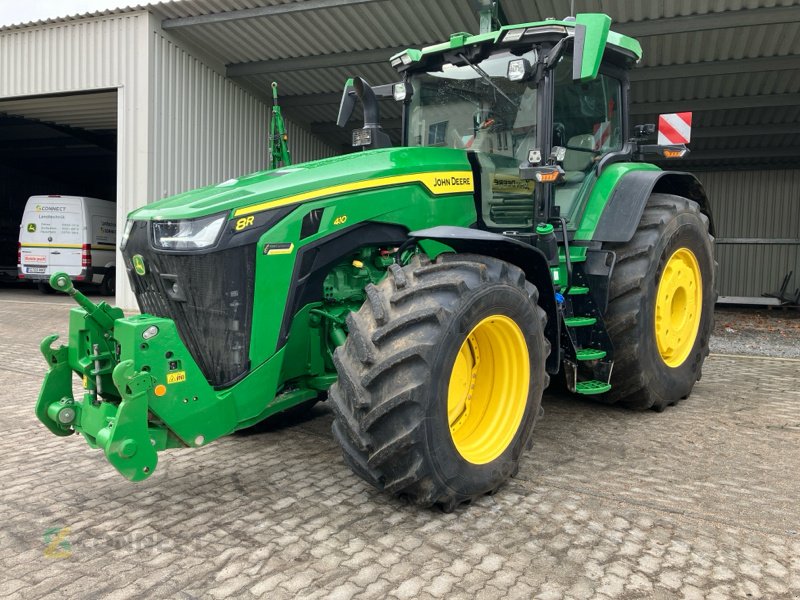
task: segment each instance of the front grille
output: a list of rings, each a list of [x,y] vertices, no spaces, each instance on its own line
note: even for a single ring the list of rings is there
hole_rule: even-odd
[[[216,387],[225,387],[249,371],[249,348],[254,289],[255,245],[250,244],[199,254],[155,251],[149,244],[146,222],[136,222],[131,231],[123,255],[129,277],[141,311],[153,315],[172,319],[176,324],[179,335],[209,382]],[[145,268],[145,275],[138,275],[133,268],[132,257],[137,254],[142,256]]]

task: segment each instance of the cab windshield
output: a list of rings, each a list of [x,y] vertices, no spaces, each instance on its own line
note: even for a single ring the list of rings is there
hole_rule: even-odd
[[[444,64],[440,70],[415,74],[410,78],[414,91],[411,101],[409,117],[408,144],[412,146],[444,146],[464,148],[519,160],[527,156],[528,147],[524,141],[536,132],[536,88],[532,81],[513,82],[508,80],[506,74],[509,61],[520,57],[504,51],[475,64],[476,69],[466,63],[461,65]],[[531,51],[522,56],[532,63],[536,61],[535,52]],[[492,82],[487,82],[480,72],[484,72]]]
[[[536,147],[537,90],[534,81],[510,81],[506,76],[509,61],[523,57],[531,64],[536,64],[536,51],[532,50],[520,56],[506,51],[495,54],[471,66],[465,60],[460,65],[444,64],[440,70],[412,74],[410,79],[413,89],[408,115],[407,142],[409,146],[440,146],[466,149],[476,152],[483,175],[482,180],[483,218],[489,227],[506,227],[523,228],[531,226],[533,217],[533,182],[519,179],[518,165],[527,159],[528,150]]]

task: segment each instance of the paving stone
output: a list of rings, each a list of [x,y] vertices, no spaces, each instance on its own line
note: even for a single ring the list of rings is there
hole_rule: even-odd
[[[375,491],[350,473],[330,435],[331,411],[321,403],[307,419],[270,432],[228,437],[201,449],[165,451],[154,476],[135,485],[123,479],[79,437],[57,438],[40,425],[31,411],[46,367],[37,348],[41,338],[54,331],[66,335],[68,304],[62,297],[20,296],[0,289],[0,468],[0,512],[4,519],[0,537],[0,598],[237,598],[455,599],[606,598],[800,598],[800,507],[798,503],[800,384],[800,362],[711,356],[692,396],[660,414],[633,412],[549,392],[544,399],[546,417],[536,425],[534,449],[522,463],[520,473],[501,490],[451,514],[418,509]],[[48,530],[67,528],[68,557],[56,558],[45,542]]]

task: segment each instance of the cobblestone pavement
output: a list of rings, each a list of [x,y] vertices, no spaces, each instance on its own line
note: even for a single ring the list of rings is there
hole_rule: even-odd
[[[721,354],[741,354],[793,358],[800,359],[800,309],[762,309],[751,307],[746,308],[726,306],[717,309],[715,317],[715,326],[710,343],[710,351]]]
[[[546,416],[537,427],[535,445],[517,477],[496,494],[451,514],[413,508],[373,490],[348,472],[329,433],[331,416],[324,404],[315,408],[310,419],[257,434],[232,436],[200,449],[165,452],[155,476],[137,485],[123,479],[79,437],[55,438],[36,422],[32,410],[44,367],[36,346],[47,332],[66,332],[66,299],[0,291],[0,382],[1,390],[0,491],[0,597],[39,598],[56,594],[65,598],[456,598],[800,598],[800,361],[711,357],[692,397],[660,414],[628,412],[549,393],[544,401]]]

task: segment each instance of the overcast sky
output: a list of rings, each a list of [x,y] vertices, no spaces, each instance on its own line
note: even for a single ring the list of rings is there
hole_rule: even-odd
[[[0,0],[0,26],[27,22],[45,19],[85,13],[131,5],[146,4],[149,0],[4,0]]]

